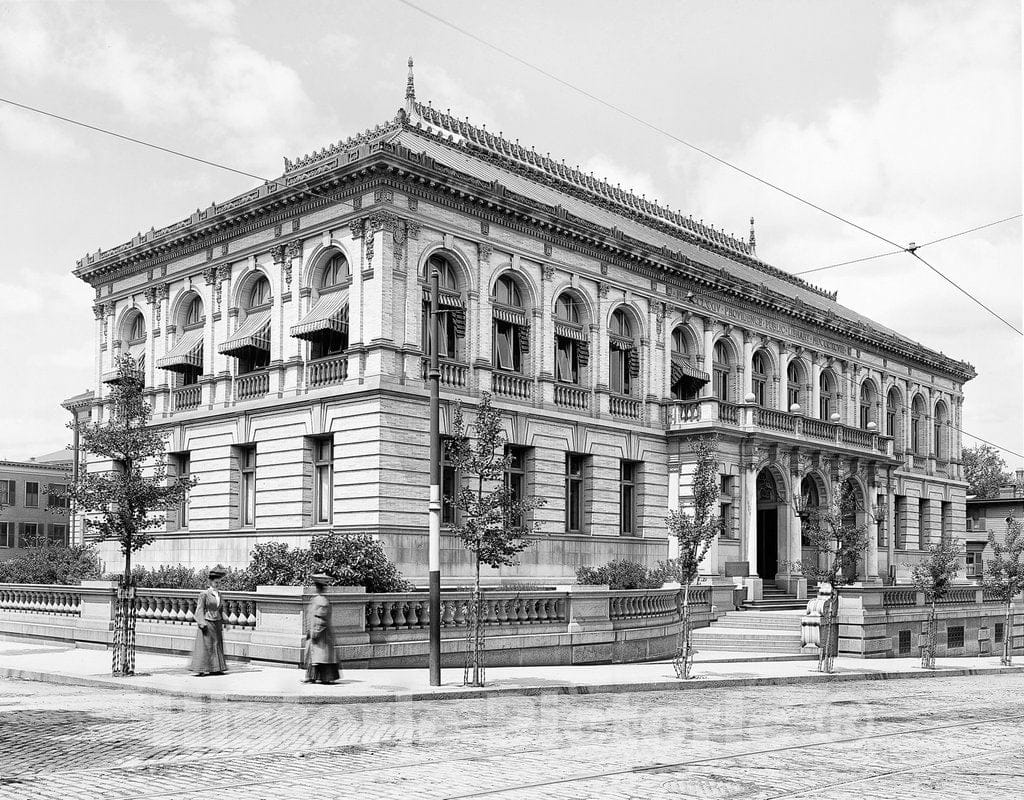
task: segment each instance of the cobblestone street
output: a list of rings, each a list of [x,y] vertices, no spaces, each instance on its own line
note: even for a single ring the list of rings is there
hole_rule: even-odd
[[[1024,763],[1018,736],[1024,722],[1024,675],[822,685],[568,697],[509,697],[474,700],[329,706],[214,703],[6,680],[0,681],[0,798],[285,798],[305,796],[328,798],[691,798],[896,798],[1020,796],[1024,788]]]

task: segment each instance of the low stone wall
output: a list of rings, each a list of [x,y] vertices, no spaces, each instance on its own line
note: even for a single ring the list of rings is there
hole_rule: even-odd
[[[667,657],[674,653],[681,612],[681,591],[673,586],[652,590],[614,591],[606,587],[572,586],[526,591],[490,590],[484,593],[484,615],[487,665],[558,665],[639,661]],[[428,599],[426,593],[368,594],[360,587],[330,588],[338,661],[357,667],[425,667],[428,649]],[[68,642],[85,647],[106,647],[111,643],[116,589],[112,582],[88,581],[77,587],[0,584],[0,635]],[[256,592],[224,592],[225,651],[230,658],[296,664],[301,661],[304,639],[303,614],[313,590],[308,587],[258,587]],[[136,647],[153,652],[189,654],[195,637],[194,615],[197,591],[138,589]],[[442,597],[442,665],[450,667],[462,666],[467,648],[470,592],[444,591]],[[731,587],[700,586],[690,590],[694,626],[704,626],[733,607]]]
[[[871,658],[918,656],[927,628],[928,609],[925,594],[908,585],[898,586],[853,586],[842,589],[839,615],[840,633],[839,654]],[[1012,646],[1017,653],[1024,647],[1024,607],[1018,601],[1013,608],[1011,630],[1005,630],[1005,605],[985,590],[974,585],[954,586],[936,607],[937,656],[976,656],[1001,652],[1002,640],[997,637],[997,625],[1005,636],[1013,636]]]

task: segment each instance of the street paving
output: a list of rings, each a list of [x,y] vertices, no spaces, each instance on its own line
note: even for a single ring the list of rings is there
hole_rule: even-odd
[[[343,705],[303,705],[204,701],[0,679],[0,798],[161,798],[167,800],[290,798],[492,798],[496,800],[616,798],[678,798],[764,800],[775,798],[946,798],[1024,795],[1024,758],[1019,745],[1024,722],[1024,674],[889,681],[570,696],[508,696],[477,699]]]

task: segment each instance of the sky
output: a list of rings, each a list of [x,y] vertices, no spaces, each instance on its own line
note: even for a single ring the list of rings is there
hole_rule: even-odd
[[[516,3],[410,0],[504,50],[648,122],[900,244],[925,242],[1021,212],[1021,10],[1019,2],[858,2],[815,0],[626,3],[585,0]],[[893,250],[891,246],[717,163],[395,0],[304,2],[177,0],[170,2],[0,2],[0,96],[269,178],[281,174],[284,156],[295,157],[391,118],[403,101],[407,57],[415,57],[417,97],[557,157],[742,237],[755,216],[759,257],[794,272]],[[0,458],[24,458],[57,449],[69,440],[61,400],[90,388],[94,359],[92,289],[71,275],[77,259],[246,190],[253,180],[0,104],[0,362],[7,365],[0,395]],[[838,292],[838,301],[936,350],[973,364],[980,375],[966,385],[963,429],[1017,453],[1024,453],[1024,340],[906,253],[806,275],[815,284]],[[919,254],[1018,328],[1023,326],[1021,223],[1017,220],[924,248]],[[1010,469],[1024,467],[1024,458],[1003,452]]]

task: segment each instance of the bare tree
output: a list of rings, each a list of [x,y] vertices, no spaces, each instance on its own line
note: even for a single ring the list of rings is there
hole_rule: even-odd
[[[452,435],[446,444],[450,462],[463,482],[453,495],[445,498],[457,511],[457,524],[453,527],[464,547],[474,555],[474,585],[470,609],[470,643],[465,682],[475,686],[484,686],[482,592],[480,580],[481,564],[496,568],[517,563],[516,556],[532,544],[528,536],[539,528],[539,523],[528,519],[530,512],[544,503],[543,499],[516,495],[506,478],[512,456],[505,452],[506,438],[502,429],[500,412],[492,407],[489,393],[482,393],[471,431],[465,422],[461,401],[456,404],[452,425]]]
[[[69,486],[67,496],[86,516],[85,526],[96,541],[117,540],[124,557],[124,574],[120,577],[115,622],[112,671],[114,675],[134,675],[135,651],[135,592],[131,572],[131,554],[152,543],[154,531],[164,525],[165,518],[160,512],[180,504],[196,481],[192,478],[175,477],[168,479],[166,473],[164,436],[150,425],[151,408],[145,403],[137,365],[129,354],[117,358],[118,381],[111,389],[105,422],[78,425],[82,449],[100,460],[110,461],[112,468],[105,472],[80,470],[77,482]]]
[[[990,532],[988,539],[993,551],[993,558],[986,563],[984,587],[1001,598],[1005,605],[1003,651],[1001,657],[1001,666],[1012,666],[1013,641],[1013,623],[1012,602],[1024,589],[1024,530],[1020,521],[1012,518],[1007,518],[1007,529],[1003,543],[999,543],[994,536],[994,532]]]
[[[946,594],[959,569],[959,558],[962,553],[956,541],[948,537],[943,537],[942,541],[929,547],[927,559],[914,565],[912,569],[912,580],[918,590],[924,592],[929,605],[928,628],[928,641],[921,653],[921,666],[925,669],[934,669],[937,633],[936,628],[936,605]]]
[[[829,584],[831,592],[822,609],[820,623],[821,637],[818,670],[827,673],[833,672],[835,658],[838,652],[838,613],[842,587],[855,580],[857,564],[868,544],[867,525],[856,521],[858,512],[864,511],[857,499],[857,493],[851,477],[842,480],[837,475],[832,481],[829,504],[806,510],[804,514],[805,523],[803,531],[809,546],[815,553],[815,557],[795,564],[805,576],[812,578],[819,584]]]
[[[693,479],[692,490],[693,501],[692,508],[670,510],[666,522],[669,533],[678,542],[678,557],[668,564],[671,573],[682,586],[682,612],[674,664],[677,677],[684,680],[690,677],[693,662],[692,631],[689,600],[691,587],[697,578],[699,566],[720,528],[720,521],[715,513],[720,491],[718,475],[717,438],[711,436],[698,438],[691,442],[691,448],[696,456],[696,468]]]

